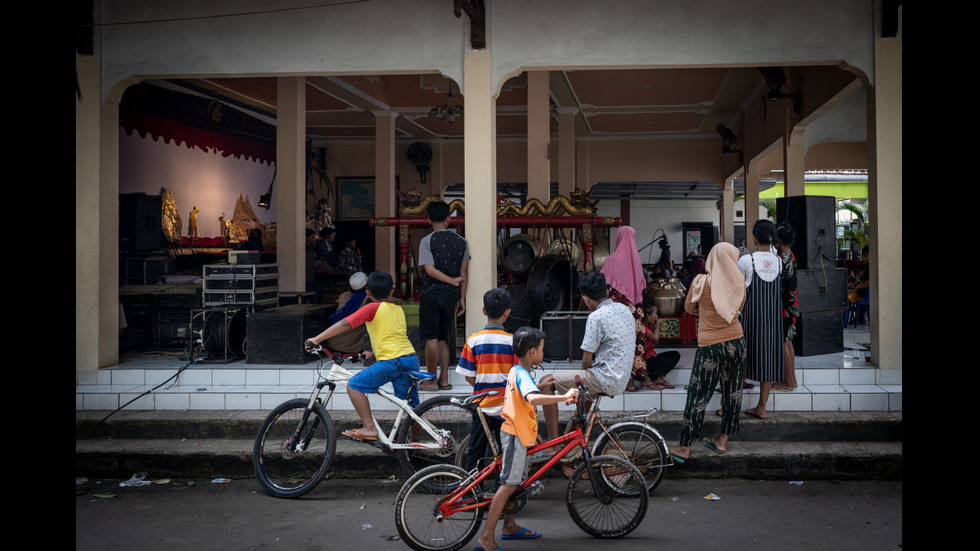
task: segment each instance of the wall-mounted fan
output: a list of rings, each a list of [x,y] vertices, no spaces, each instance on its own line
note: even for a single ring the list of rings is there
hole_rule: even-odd
[[[420,175],[420,179],[421,183],[426,183],[426,176],[430,169],[430,164],[433,154],[431,146],[426,142],[415,142],[409,146],[406,153],[408,158],[416,167]]]

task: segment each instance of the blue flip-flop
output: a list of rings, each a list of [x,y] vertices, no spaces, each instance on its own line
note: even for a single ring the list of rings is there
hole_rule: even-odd
[[[717,447],[711,440],[707,438],[703,438],[702,441],[706,447],[718,454],[725,454],[727,450],[722,450]]]
[[[523,540],[536,539],[541,537],[541,532],[523,527],[512,535],[506,535],[501,532],[500,538],[503,540]]]
[[[480,546],[476,546],[473,551],[486,551]],[[498,547],[495,551],[503,551],[503,549],[502,547]]]
[[[681,464],[685,463],[686,459],[673,454],[670,454],[671,458],[676,462],[680,464]]]

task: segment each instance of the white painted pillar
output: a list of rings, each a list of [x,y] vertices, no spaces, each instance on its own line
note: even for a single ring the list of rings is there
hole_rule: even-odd
[[[576,160],[575,125],[575,117],[578,109],[570,108],[563,108],[558,110],[558,178],[559,194],[568,197],[575,188]]]
[[[871,283],[870,287],[872,363],[882,369],[901,369],[903,364],[903,277],[902,152],[902,40],[882,39],[875,42],[875,85],[868,97],[868,104],[869,193]]]
[[[279,77],[277,83],[277,153],[275,193],[277,204],[277,260],[279,272],[279,289],[284,292],[303,292],[306,286],[305,256],[305,114],[306,110],[305,77]]]
[[[752,159],[745,164],[744,174],[745,188],[745,222],[746,244],[751,250],[751,238],[752,230],[755,224],[760,218],[760,202],[759,195],[761,177],[758,160]]]
[[[550,105],[549,101],[550,79],[548,71],[528,71],[528,136],[527,140],[528,199],[536,198],[545,203],[550,202],[550,166]]]
[[[90,371],[118,363],[118,217],[119,213],[118,180],[118,162],[107,166],[105,149],[116,145],[115,159],[118,159],[118,103],[102,103],[99,88],[99,62],[93,56],[76,56],[76,72],[83,97],[75,101],[76,108],[75,277],[75,370]]]
[[[464,153],[466,161],[464,169],[465,233],[471,256],[466,294],[465,331],[468,335],[484,327],[486,319],[482,311],[482,298],[486,291],[497,286],[496,235],[496,96],[492,73],[491,54],[489,50],[468,51],[464,57],[464,74],[466,105],[464,121]]]
[[[734,213],[735,209],[734,204],[734,177],[730,177],[725,180],[722,191],[722,202],[721,215],[720,240],[734,244]]]
[[[375,216],[379,218],[396,216],[395,185],[395,120],[398,114],[388,111],[379,111],[375,113]],[[375,256],[376,270],[390,274],[397,283],[399,276],[399,272],[395,258],[398,248],[396,238],[396,227],[375,227]]]
[[[805,195],[804,170],[804,150],[803,145],[805,129],[794,126],[794,120],[787,117],[786,122],[787,127],[784,133],[783,145],[784,175],[784,188],[786,197]]]

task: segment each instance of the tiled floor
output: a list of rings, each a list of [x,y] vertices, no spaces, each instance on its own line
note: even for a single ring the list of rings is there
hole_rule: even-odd
[[[125,359],[117,366],[96,371],[76,371],[76,410],[114,410],[124,405],[127,409],[152,410],[267,410],[292,397],[308,397],[317,379],[316,362],[304,365],[266,365],[248,364],[243,360],[225,364],[199,363],[180,371],[187,362],[181,355],[145,354],[135,358]],[[866,344],[871,341],[867,332],[849,328],[844,331],[844,352],[796,358],[798,386],[794,392],[771,392],[768,409],[775,411],[900,411],[902,407],[902,370],[878,369],[865,361]],[[638,411],[656,408],[667,411],[683,411],[695,348],[677,348],[681,355],[680,363],[665,378],[677,388],[660,391],[643,390],[603,399],[603,409],[613,411]],[[341,385],[328,404],[329,409],[342,410],[353,409]],[[544,365],[535,376],[561,369],[579,368],[578,362],[551,362]],[[743,400],[745,407],[753,407],[758,400],[758,387],[744,391]],[[464,393],[470,388],[462,377],[453,372],[451,380],[455,392]],[[372,407],[379,411],[395,408],[380,397],[372,397]],[[708,407],[714,408],[720,405],[720,397],[715,395]],[[423,393],[422,400],[436,393]]]

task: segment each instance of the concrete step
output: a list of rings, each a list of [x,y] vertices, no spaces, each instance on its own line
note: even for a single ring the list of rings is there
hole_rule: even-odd
[[[902,412],[778,412],[763,420],[743,416],[740,433],[731,441],[728,453],[719,455],[696,443],[692,448],[693,460],[669,468],[666,477],[730,477],[783,480],[824,479],[902,479]],[[121,411],[100,422],[109,412],[76,412],[76,464],[76,476],[128,479],[134,472],[147,472],[149,478],[174,477],[222,477],[240,479],[254,478],[251,460],[253,441],[265,413],[255,411]],[[396,458],[365,444],[340,438],[337,443],[337,453],[330,477],[405,478]],[[670,444],[678,442],[683,416],[670,412],[657,412],[649,419]],[[330,412],[337,431],[356,426],[357,421],[352,412]],[[709,436],[717,433],[718,421],[709,411],[702,433]],[[378,412],[379,423],[385,424],[385,412]],[[605,421],[615,422],[611,414]]]

